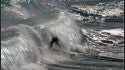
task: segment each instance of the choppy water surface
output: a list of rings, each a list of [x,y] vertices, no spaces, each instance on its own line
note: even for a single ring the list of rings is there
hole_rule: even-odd
[[[55,0],[2,0],[1,3],[1,69],[4,70],[124,70],[124,63],[123,65],[124,59],[124,26],[123,19],[124,13],[123,15],[124,9],[124,0],[96,0],[83,0],[77,1],[71,0],[73,1],[66,0],[68,1],[59,0],[61,1]]]

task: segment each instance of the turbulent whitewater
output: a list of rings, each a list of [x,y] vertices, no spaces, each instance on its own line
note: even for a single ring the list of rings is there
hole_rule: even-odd
[[[84,0],[74,1],[66,0],[68,1],[62,0],[2,0],[1,3],[1,69],[4,70],[96,70],[123,70],[124,64],[123,66],[124,58],[124,29],[123,25],[124,7],[124,1],[122,0],[113,0],[109,1],[93,0],[95,1],[89,0]]]

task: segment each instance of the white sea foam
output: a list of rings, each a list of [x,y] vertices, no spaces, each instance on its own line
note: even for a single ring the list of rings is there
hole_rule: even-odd
[[[113,35],[122,36],[124,37],[124,30],[122,29],[111,29],[107,30],[102,30],[101,33],[105,32],[109,33]]]

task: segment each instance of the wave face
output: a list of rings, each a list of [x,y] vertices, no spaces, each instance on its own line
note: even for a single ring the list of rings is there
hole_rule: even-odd
[[[73,1],[64,1],[52,0],[54,1],[49,0],[45,1],[46,0],[2,0],[1,3],[1,58],[1,69],[4,70],[60,70],[58,69],[65,70],[95,70],[93,69],[101,70],[105,70],[109,69],[114,70],[123,70],[124,64],[123,66],[124,56],[124,38],[123,15],[124,1],[122,0],[101,1],[97,1],[95,2],[91,1],[83,0],[77,2]],[[106,8],[109,7],[111,8]],[[113,12],[112,14],[110,13]]]

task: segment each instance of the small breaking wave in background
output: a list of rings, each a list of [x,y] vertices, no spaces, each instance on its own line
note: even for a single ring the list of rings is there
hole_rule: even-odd
[[[123,21],[124,15],[124,0],[92,0],[81,0],[77,1],[73,0],[38,0],[2,0],[1,3],[1,69],[4,70],[96,70],[123,70],[124,64],[123,65],[124,59],[124,25]]]

